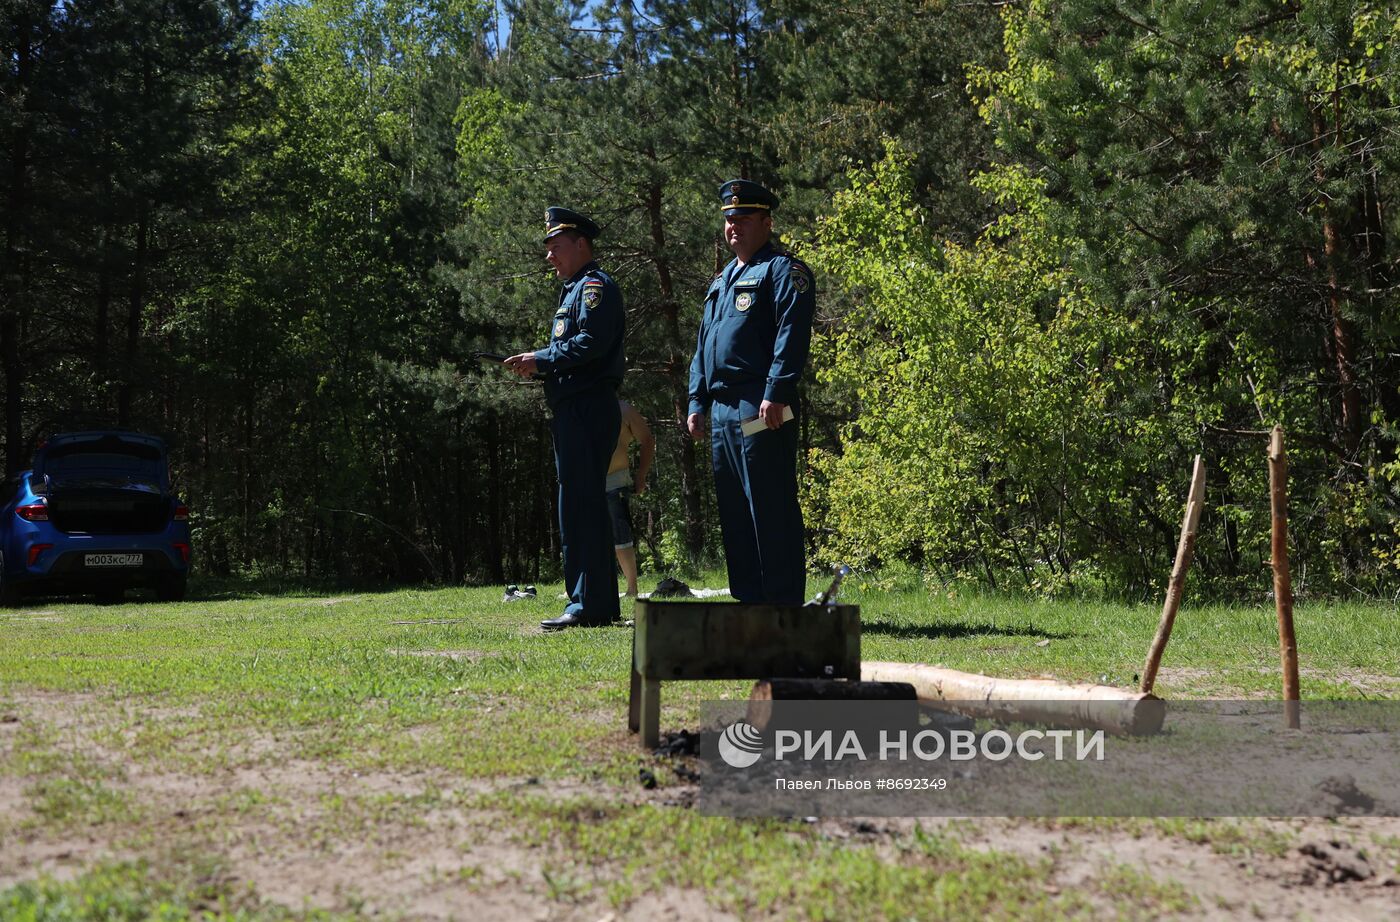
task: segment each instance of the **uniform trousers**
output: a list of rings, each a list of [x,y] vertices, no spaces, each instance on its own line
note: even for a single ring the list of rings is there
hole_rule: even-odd
[[[714,397],[710,410],[712,463],[731,593],[738,601],[774,604],[802,604],[805,594],[805,532],[797,491],[796,467],[798,442],[798,422],[795,418],[777,430],[764,429],[748,437],[741,432],[741,421],[757,416],[763,393],[759,391],[741,396],[727,395]]]
[[[551,426],[559,485],[558,506],[565,585],[570,600],[564,612],[592,621],[608,622],[618,619],[620,612],[611,527],[605,487],[608,467],[620,433],[621,413],[614,390],[602,387],[596,391],[570,396],[554,406]]]

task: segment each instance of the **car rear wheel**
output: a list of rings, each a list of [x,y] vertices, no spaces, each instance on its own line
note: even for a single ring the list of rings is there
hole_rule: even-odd
[[[0,607],[14,607],[20,603],[20,593],[18,587],[6,576],[3,555],[0,555]]]
[[[121,586],[103,586],[96,590],[96,597],[99,604],[119,604],[124,601],[125,595],[125,589]]]
[[[157,596],[160,601],[175,602],[181,601],[185,598],[187,585],[187,578],[185,574],[165,577],[156,587]]]

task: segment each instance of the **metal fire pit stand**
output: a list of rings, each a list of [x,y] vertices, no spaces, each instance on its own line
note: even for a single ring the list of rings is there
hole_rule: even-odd
[[[659,746],[660,688],[661,681],[796,678],[859,680],[861,671],[859,606],[847,605],[821,606],[780,606],[738,603],[645,600],[636,602],[628,729],[640,733],[643,748]]]

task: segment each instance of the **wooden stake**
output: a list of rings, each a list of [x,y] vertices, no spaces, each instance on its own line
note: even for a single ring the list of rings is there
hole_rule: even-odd
[[[1205,467],[1199,454],[1194,460],[1193,471],[1176,556],[1156,634],[1151,645],[1141,678],[1140,690],[1144,693],[1152,692],[1159,666],[1169,639],[1182,597],[1186,576],[1192,561],[1204,496]]]
[[[1286,703],[1286,721],[1289,728],[1296,729],[1300,727],[1299,698],[1299,676],[1296,640],[1293,621],[1293,600],[1288,558],[1287,495],[1287,464],[1282,426],[1275,426],[1272,431],[1268,456],[1269,464],[1272,524],[1271,535],[1271,553],[1283,679],[1283,697]]]

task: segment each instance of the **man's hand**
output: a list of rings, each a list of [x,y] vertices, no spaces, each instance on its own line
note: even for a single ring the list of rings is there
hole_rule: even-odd
[[[687,417],[687,428],[690,435],[694,440],[702,440],[705,434],[704,427],[704,414],[692,413]]]
[[[537,372],[537,361],[533,352],[526,352],[508,357],[504,360],[504,364],[521,378],[529,379]]]
[[[783,413],[788,405],[765,400],[760,404],[759,415],[763,420],[767,428],[771,430],[778,430],[783,424]]]

